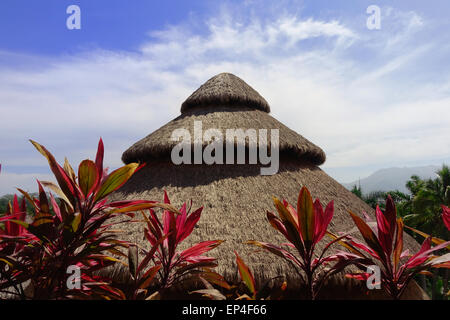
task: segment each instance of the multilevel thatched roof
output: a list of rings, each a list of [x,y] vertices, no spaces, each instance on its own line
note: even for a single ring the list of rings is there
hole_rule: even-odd
[[[237,281],[237,270],[233,251],[236,250],[253,270],[259,285],[271,278],[282,275],[291,280],[289,285],[294,286],[299,280],[292,267],[274,256],[258,250],[243,243],[248,240],[257,240],[279,244],[287,241],[270,226],[266,218],[267,210],[274,211],[272,197],[283,198],[294,205],[301,187],[306,186],[315,198],[319,198],[323,204],[335,200],[335,213],[329,229],[335,232],[348,231],[354,227],[347,210],[360,214],[364,211],[373,216],[373,209],[317,167],[325,161],[325,154],[320,148],[270,116],[268,104],[257,92],[236,76],[222,73],[209,80],[190,96],[183,104],[180,116],[144,138],[125,151],[122,158],[124,162],[148,162],[146,166],[138,172],[113,196],[117,199],[145,199],[162,201],[164,189],[176,206],[192,200],[193,208],[204,207],[202,216],[196,229],[185,241],[182,247],[190,246],[200,241],[220,239],[227,240],[209,254],[218,258],[218,271],[231,281]],[[194,120],[202,120],[203,130],[210,128],[226,129],[233,128],[280,129],[280,165],[278,173],[264,176],[260,174],[261,164],[208,165],[204,164],[189,165],[175,165],[170,160],[170,152],[175,143],[170,139],[173,129],[182,128],[192,131]],[[143,238],[143,224],[131,223],[125,226],[126,238],[143,246],[149,246]],[[405,247],[415,251],[419,245],[410,237],[405,235]],[[342,287],[354,286],[354,282],[341,279]],[[347,289],[343,289],[337,298],[345,298]]]
[[[171,139],[172,132],[179,128],[186,128],[194,137],[194,121],[202,121],[203,131],[212,128],[220,129],[225,137],[225,129],[238,128],[245,130],[250,129],[279,129],[279,146],[281,154],[290,154],[294,157],[320,166],[325,160],[325,154],[323,150],[272,117],[268,113],[270,109],[266,101],[253,89],[238,77],[228,73],[222,73],[209,80],[196,91],[183,103],[181,115],[139,141],[123,153],[122,159],[123,163],[140,162],[146,162],[169,157],[172,149],[178,142]],[[270,131],[267,138],[270,146]],[[203,146],[207,145],[209,141],[203,141]],[[249,142],[247,138],[246,143],[247,148]],[[235,140],[236,147],[239,141]]]

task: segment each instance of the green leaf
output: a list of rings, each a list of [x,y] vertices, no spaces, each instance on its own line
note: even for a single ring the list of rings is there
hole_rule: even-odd
[[[82,215],[78,212],[74,214],[74,219],[73,219],[71,224],[73,232],[77,232],[78,229],[81,221]]]
[[[274,197],[273,198],[274,205],[278,212],[282,221],[285,222],[289,222],[296,230],[298,227],[298,225],[296,220],[295,219],[295,218],[278,198]]]
[[[17,224],[25,228],[26,229],[30,228],[29,227],[29,224],[24,222],[25,221],[18,220],[12,219],[14,220],[9,220],[9,222],[12,222]]]
[[[310,192],[306,187],[302,187],[302,188],[299,194],[297,205],[297,210],[299,222],[299,226],[302,237],[306,247],[309,248],[313,240],[314,234],[315,220],[315,216],[312,198]]]
[[[236,260],[236,261],[241,278],[244,282],[250,291],[253,297],[255,297],[256,293],[255,279],[254,278],[249,268],[248,267],[239,256],[235,250]]]
[[[133,174],[140,164],[137,163],[131,163],[118,169],[112,172],[106,179],[102,184],[94,199],[95,202],[105,197],[117,189],[125,183]]]
[[[94,162],[90,160],[85,160],[80,163],[78,170],[78,178],[80,187],[84,195],[87,197],[90,195],[93,189],[96,185],[98,181],[99,177],[98,173],[97,168]]]

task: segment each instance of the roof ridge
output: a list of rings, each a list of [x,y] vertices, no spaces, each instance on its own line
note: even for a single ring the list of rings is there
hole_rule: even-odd
[[[263,111],[270,113],[270,107],[266,100],[254,89],[243,80],[235,75],[230,73],[220,73],[205,82],[184,101],[181,107],[181,114],[194,109],[216,106],[246,107]]]

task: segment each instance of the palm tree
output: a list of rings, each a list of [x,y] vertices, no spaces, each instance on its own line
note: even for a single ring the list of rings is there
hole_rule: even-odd
[[[435,179],[431,179],[423,180],[416,176],[412,176],[410,180],[407,182],[406,186],[410,191],[412,195],[412,206],[411,214],[405,216],[405,222],[414,225],[430,235],[442,238],[448,238],[448,231],[443,224],[441,220],[441,205],[443,204],[448,206],[450,203],[450,168],[444,164],[442,168],[436,172],[437,176]]]
[[[443,165],[441,169],[436,172],[437,175],[435,179],[422,180],[418,176],[414,176],[407,182],[406,186],[410,191],[412,195],[412,205],[410,208],[410,213],[404,217],[405,223],[415,227],[426,233],[438,238],[449,239],[449,233],[442,222],[441,211],[442,213],[441,205],[450,206],[450,170],[447,165]],[[448,270],[445,270],[443,277],[443,291],[448,292]],[[432,297],[436,296],[436,292],[437,272],[432,282]]]

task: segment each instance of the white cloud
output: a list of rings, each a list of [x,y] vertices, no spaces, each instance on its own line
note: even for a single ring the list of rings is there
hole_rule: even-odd
[[[424,27],[425,23],[423,18],[414,11],[403,12],[394,10],[391,8],[386,8],[387,15],[385,18],[389,20],[388,27],[392,28],[396,25],[398,29],[399,28],[394,36],[387,38],[386,44],[388,48],[403,44],[409,40],[410,40],[413,35]]]
[[[435,48],[427,41],[412,37],[425,23],[418,13],[403,13],[392,10],[388,15],[401,18],[402,23],[392,32],[386,29],[390,24],[382,24],[383,32],[373,36],[348,26],[337,20],[326,21],[290,15],[275,15],[270,19],[251,18],[241,21],[228,12],[211,18],[200,32],[186,24],[151,33],[151,39],[144,42],[139,53],[96,51],[52,60],[42,59],[39,67],[5,68],[0,73],[0,110],[5,120],[0,127],[0,162],[22,166],[46,166],[45,161],[26,140],[32,138],[47,146],[61,161],[65,155],[75,164],[87,157],[94,158],[98,136],[105,140],[107,165],[119,166],[121,153],[132,144],[179,114],[180,103],[202,83],[215,74],[226,71],[237,74],[260,92],[271,104],[274,116],[324,149],[327,154],[326,168],[355,168],[363,163],[380,166],[413,160],[418,161],[450,156],[450,103],[449,80],[440,82],[432,81],[434,74],[443,74],[439,66],[427,71],[428,81],[410,76],[418,64],[432,59]],[[5,175],[3,182],[24,182],[29,176]],[[373,60],[366,61],[359,50],[369,50]],[[381,41],[374,47],[374,38]]]

